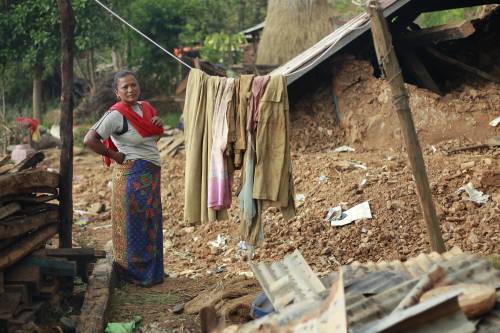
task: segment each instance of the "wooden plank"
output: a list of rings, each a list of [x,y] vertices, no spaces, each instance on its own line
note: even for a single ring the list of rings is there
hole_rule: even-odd
[[[14,168],[15,165],[13,164],[7,164],[0,167],[0,175],[6,174],[7,173]]]
[[[182,146],[180,145],[184,144],[184,137],[182,136],[180,137],[175,139],[175,141],[170,145],[168,147],[163,153],[164,154],[171,156],[172,152],[174,152],[174,155],[179,146]]]
[[[172,135],[171,137],[167,137],[160,139],[159,146],[158,144],[158,149],[160,152],[162,151],[174,141],[175,139]]]
[[[4,155],[4,156],[0,158],[0,167],[1,167],[9,163],[11,159],[9,155]]]
[[[49,210],[35,215],[12,218],[11,219],[0,222],[0,239],[10,238],[22,235],[29,231],[37,229],[41,227],[50,224],[59,222],[59,214],[58,210]]]
[[[57,276],[67,276],[74,277],[76,274],[76,270],[77,266],[75,262],[66,260],[67,259],[62,258],[44,257],[35,255],[31,255],[22,259],[17,265],[36,266],[40,267],[42,273]]]
[[[61,95],[60,120],[61,146],[60,163],[61,177],[60,190],[61,204],[60,209],[61,225],[59,231],[59,247],[63,247],[68,248],[72,247],[73,204],[72,183],[73,185],[73,109],[74,105],[73,94],[73,78],[74,38],[75,20],[70,0],[57,0],[58,9],[60,20],[61,42]]]
[[[109,257],[104,259],[100,259],[95,266],[93,273],[89,280],[83,304],[81,310],[80,319],[77,324],[76,333],[86,333],[103,332],[105,324],[107,320],[106,316],[108,304],[113,286],[114,277],[116,277],[114,270],[117,268]]]
[[[57,199],[57,195],[53,194],[48,194],[50,195],[45,194],[39,195],[30,194],[27,194],[23,195],[13,195],[4,197],[0,199],[0,203],[14,201],[21,203],[26,203],[30,204],[39,203],[43,203],[51,201]]]
[[[408,47],[418,47],[424,45],[434,44],[445,41],[461,39],[471,36],[475,31],[473,24],[469,21],[460,22],[460,23],[440,25],[415,31],[406,31],[402,33],[400,38],[395,41],[397,46]]]
[[[17,164],[10,172],[18,172],[29,169],[35,167],[36,167],[36,165],[44,160],[45,156],[42,152],[35,152],[31,154],[30,154],[22,161]]]
[[[0,298],[0,320],[6,320],[11,318],[14,316],[21,301],[21,294],[17,293],[3,293]]]
[[[5,292],[17,293],[21,295],[21,305],[23,305],[23,307],[28,307],[32,305],[32,295],[27,285],[23,284],[9,284],[5,285]]]
[[[418,85],[435,93],[442,96],[444,94],[437,85],[430,74],[426,68],[417,56],[413,50],[408,50],[401,49],[399,52],[406,69],[413,75],[416,80]]]
[[[20,172],[13,174],[9,174],[0,176],[0,197],[13,194],[24,193],[25,190],[38,187],[47,187],[55,189],[59,186],[59,176],[57,173],[49,172],[45,170],[37,169]]]
[[[59,248],[55,249],[51,248],[52,249],[43,249],[36,252],[35,254],[40,255],[50,256],[57,257],[64,257],[70,259],[77,259],[80,257],[88,257],[89,259],[96,258],[105,258],[107,253],[103,250],[97,250],[93,248]]]
[[[383,71],[388,79],[393,98],[393,103],[398,116],[405,143],[408,156],[417,189],[417,191],[432,250],[441,253],[446,251],[444,243],[439,226],[439,221],[436,212],[431,193],[425,165],[422,154],[411,113],[408,95],[400,68],[398,60],[393,47],[387,21],[384,17],[378,1],[371,0],[367,8],[371,19],[371,31],[378,60],[382,67]]]
[[[1,207],[0,208],[0,220],[1,220],[21,210],[21,205],[15,202],[13,202]]]
[[[17,241],[18,241],[18,238],[14,237],[15,238],[0,239],[0,251],[10,246]]]
[[[25,256],[32,252],[42,244],[52,237],[57,234],[58,228],[57,224],[54,224],[44,227],[40,230],[31,234],[26,237],[15,243],[15,246],[0,251],[0,271],[12,265],[21,259]]]
[[[28,265],[22,265],[16,264],[5,271],[4,274],[5,284],[26,284],[30,287],[33,292],[38,292],[41,286],[41,271],[40,267],[36,266]]]
[[[28,205],[23,208],[21,212],[28,215],[32,215],[39,214],[46,211],[57,210],[58,210],[59,205],[58,204],[48,203],[39,203],[41,204],[32,205]]]
[[[434,57],[439,60],[445,63],[463,70],[491,82],[500,83],[500,78],[496,76],[492,75],[474,67],[463,63],[453,58],[448,56],[434,48],[429,46],[424,49]]]

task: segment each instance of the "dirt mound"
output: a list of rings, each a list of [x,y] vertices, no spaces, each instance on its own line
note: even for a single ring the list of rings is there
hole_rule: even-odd
[[[346,57],[338,61],[334,80],[337,92],[338,108],[339,114],[337,116],[332,105],[331,94],[328,88],[299,102],[293,116],[295,147],[300,151],[315,146],[320,150],[331,147],[336,143],[349,144],[368,149],[401,150],[404,144],[400,131],[398,118],[393,108],[390,89],[385,80],[373,77],[373,67],[368,62]],[[446,140],[464,137],[480,142],[498,134],[498,129],[487,124],[497,116],[497,106],[500,102],[500,84],[476,81],[464,84],[458,89],[442,97],[426,90],[407,84],[414,123],[422,145],[433,144]],[[341,120],[337,127],[337,117]]]

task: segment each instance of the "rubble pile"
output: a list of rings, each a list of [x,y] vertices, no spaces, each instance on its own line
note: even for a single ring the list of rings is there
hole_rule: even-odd
[[[500,323],[500,296],[496,291],[500,278],[500,271],[496,269],[485,259],[469,253],[463,253],[458,247],[441,255],[437,253],[421,254],[405,262],[397,261],[370,262],[363,264],[357,262],[344,266],[320,280],[313,274],[309,274],[310,270],[298,251],[280,261],[265,265],[251,266],[275,311],[241,326],[233,325],[226,328],[224,332],[327,332],[452,332],[494,332]]]

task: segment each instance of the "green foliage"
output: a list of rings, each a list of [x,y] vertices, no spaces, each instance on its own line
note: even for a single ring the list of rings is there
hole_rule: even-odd
[[[434,12],[425,13],[421,15],[417,18],[416,23],[420,25],[423,28],[452,23],[457,23],[462,21],[471,19],[477,17],[481,10],[483,6],[477,6],[475,7],[454,9]]]
[[[202,59],[203,58],[210,61],[229,65],[231,64],[238,63],[242,52],[241,45],[246,42],[244,35],[240,33],[232,35],[222,32],[209,35],[205,38],[201,52]]]

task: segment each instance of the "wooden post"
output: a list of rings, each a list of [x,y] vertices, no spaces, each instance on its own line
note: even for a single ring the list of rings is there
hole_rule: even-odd
[[[368,9],[371,19],[371,31],[378,60],[391,88],[392,93],[393,103],[397,112],[415,182],[417,187],[417,191],[422,209],[432,250],[441,253],[446,251],[439,226],[439,222],[436,213],[431,194],[424,161],[413,121],[409,104],[407,92],[396,54],[393,47],[390,34],[387,23],[380,8],[378,1],[372,0],[368,4]]]
[[[72,247],[72,227],[73,211],[72,188],[73,166],[73,98],[72,94],[73,90],[73,57],[74,35],[74,18],[70,0],[57,0],[58,9],[61,21],[61,51],[62,55],[61,66],[61,104],[60,127],[62,146],[60,160],[60,191],[59,195],[60,205],[60,215],[61,221],[59,229],[59,247]]]

